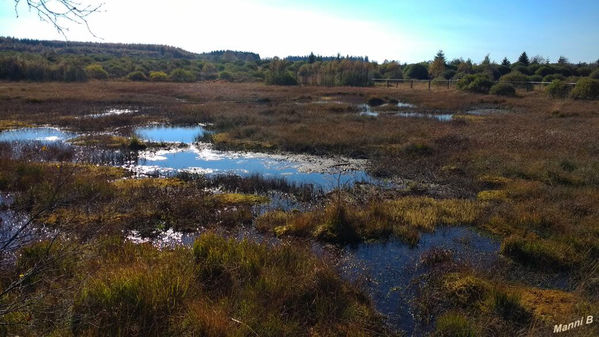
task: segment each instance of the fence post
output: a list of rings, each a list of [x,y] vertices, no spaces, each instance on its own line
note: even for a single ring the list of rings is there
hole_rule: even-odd
[[[399,85],[399,81],[396,81],[396,87],[397,89]]]
[[[413,88],[413,80],[411,80],[410,84],[410,88]]]
[[[450,80],[447,80],[447,87],[449,90],[450,86]]]
[[[389,80],[387,79],[386,83],[386,87],[389,87]]]
[[[428,88],[430,91],[431,87],[431,81],[429,78],[428,84]]]

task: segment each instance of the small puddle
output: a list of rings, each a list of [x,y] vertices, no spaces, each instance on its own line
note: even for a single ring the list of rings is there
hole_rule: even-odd
[[[433,114],[429,113],[409,112],[399,112],[394,115],[396,116],[408,118],[425,118],[436,119],[440,121],[451,121],[453,118],[453,114]]]
[[[94,114],[90,114],[83,117],[92,118],[100,118],[110,116],[114,116],[128,114],[134,113],[138,111],[139,110],[127,109],[122,109],[112,108],[114,109],[109,109],[102,113]]]
[[[497,114],[504,113],[508,112],[508,111],[504,109],[486,108],[482,108],[480,109],[475,109],[469,110],[465,112],[466,114],[475,115],[484,115]]]
[[[402,108],[414,108],[417,106],[415,105],[410,103],[402,102],[398,102],[396,105],[397,107]]]
[[[45,143],[49,143],[68,140],[77,136],[75,133],[64,131],[57,128],[47,127],[34,127],[30,128],[23,128],[4,131],[0,132],[0,141],[7,142],[32,142],[37,141]]]
[[[207,132],[203,126],[192,126],[188,127],[180,126],[175,126],[158,125],[146,127],[138,128],[134,131],[140,138],[147,141],[156,142],[183,143],[192,144],[190,143],[196,142],[196,139],[203,136]]]
[[[359,104],[358,107],[361,116],[365,116],[376,117],[380,114],[377,112],[372,110],[371,106],[367,104]]]
[[[497,259],[500,243],[490,238],[484,236],[466,227],[442,227],[431,233],[422,233],[420,241],[416,247],[412,248],[406,244],[395,240],[384,242],[363,243],[355,247],[344,248],[339,264],[343,277],[352,281],[363,281],[366,290],[372,298],[377,309],[388,317],[388,322],[393,326],[409,333],[415,329],[413,311],[408,301],[413,295],[410,291],[410,283],[417,277],[423,275],[428,269],[420,263],[422,254],[434,248],[452,251],[454,260],[480,267],[490,266]]]

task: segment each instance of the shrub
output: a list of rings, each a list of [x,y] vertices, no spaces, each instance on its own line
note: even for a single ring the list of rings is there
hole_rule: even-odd
[[[546,91],[549,97],[556,98],[566,98],[568,95],[570,90],[570,86],[567,85],[566,82],[559,80],[554,80],[551,84],[547,86]]]
[[[551,82],[555,80],[562,80],[562,81],[566,79],[566,77],[560,74],[552,74],[545,76],[543,79],[544,82]]]
[[[584,66],[582,67],[577,68],[575,72],[579,76],[585,77],[590,75],[593,69],[587,66]]]
[[[265,80],[266,84],[277,85],[297,85],[298,83],[297,81],[291,72],[287,71],[276,72],[268,71],[265,77]]]
[[[594,71],[590,73],[589,77],[593,79],[599,79],[599,69],[595,69]]]
[[[171,81],[178,82],[191,82],[195,81],[195,77],[192,72],[179,68],[177,68],[172,71],[169,77]]]
[[[420,64],[413,64],[409,66],[408,67],[406,71],[406,77],[409,79],[428,79],[429,74],[427,69],[424,65]]]
[[[441,76],[442,78],[447,79],[451,79],[455,76],[457,72],[454,70],[449,69],[449,70],[444,71]]]
[[[486,76],[476,75],[468,75],[460,79],[456,84],[458,89],[473,92],[480,93],[484,93],[484,94],[488,93],[490,89],[493,84],[493,82],[489,80]]]
[[[127,79],[131,80],[132,81],[146,81],[147,79],[146,75],[143,72],[139,71],[134,71],[136,72],[132,72],[127,75]]]
[[[576,82],[576,86],[572,89],[571,93],[571,97],[575,99],[591,99],[589,100],[599,99],[599,81],[591,78],[582,78]]]
[[[85,71],[88,77],[89,78],[103,80],[108,78],[108,74],[100,64],[92,64],[85,67]]]
[[[509,82],[517,88],[523,88],[530,89],[531,85],[527,82],[529,82],[528,76],[518,71],[513,71],[503,76],[498,80],[501,82]]]
[[[444,314],[438,318],[436,324],[436,328],[434,336],[439,337],[473,337],[478,336],[474,329],[465,317],[461,314],[453,312],[449,312]]]
[[[515,89],[513,85],[509,83],[498,83],[494,85],[490,88],[490,93],[494,95],[507,96],[515,96]]]
[[[523,74],[530,75],[531,73],[528,67],[520,64],[518,64],[512,67],[512,72],[518,72]]]
[[[540,75],[535,75],[537,74],[533,75],[532,75],[528,77],[528,80],[532,82],[541,82],[543,79],[544,78]]]
[[[542,66],[534,72],[536,73],[534,74],[544,77],[551,74],[555,73],[555,71],[552,67],[543,65],[545,66]]]
[[[161,71],[154,71],[150,72],[150,80],[156,82],[160,82],[167,81],[168,79],[168,77],[166,73]]]
[[[224,71],[223,71],[219,73],[219,79],[226,81],[233,81],[233,76],[230,72]]]
[[[446,86],[448,82],[449,81],[445,78],[440,76],[436,78],[431,81],[431,84],[437,86]]]

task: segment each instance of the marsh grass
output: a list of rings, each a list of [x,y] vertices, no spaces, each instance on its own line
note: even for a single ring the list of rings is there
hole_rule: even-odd
[[[257,228],[264,230],[271,231],[278,235],[286,234],[315,237],[329,242],[345,243],[373,239],[382,239],[393,236],[403,240],[410,244],[416,244],[419,240],[419,231],[432,232],[438,226],[473,225],[478,219],[483,207],[475,201],[455,199],[443,199],[439,200],[427,197],[405,197],[394,200],[374,201],[362,206],[350,205],[343,202],[331,201],[324,209],[304,213],[292,212],[287,213],[276,211],[264,214],[257,219]]]
[[[26,306],[10,317],[2,316],[2,322],[26,323],[5,327],[5,332],[35,335],[133,336],[242,336],[256,334],[263,336],[308,336],[316,333],[321,336],[336,336],[340,333],[365,336],[388,336],[395,335],[386,329],[382,319],[373,309],[367,298],[353,286],[342,280],[332,268],[303,248],[286,245],[274,247],[230,239],[208,233],[197,239],[192,248],[179,248],[172,250],[159,250],[149,245],[137,245],[115,237],[103,237],[93,243],[79,244],[77,251],[82,253],[56,262],[57,266],[68,265],[66,270],[56,273],[59,277],[51,278],[44,274],[47,284],[30,289],[30,298],[39,298],[36,306]],[[34,262],[35,256],[44,251],[46,243],[40,243],[25,249],[17,265],[24,266]],[[47,310],[63,313],[50,324],[45,322]],[[54,289],[62,289],[59,295]]]

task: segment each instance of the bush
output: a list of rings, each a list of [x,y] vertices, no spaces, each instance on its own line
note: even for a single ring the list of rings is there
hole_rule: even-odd
[[[567,85],[565,81],[558,80],[554,80],[551,84],[547,86],[546,91],[549,97],[556,98],[566,98],[568,95],[570,90],[570,86]]]
[[[536,75],[540,75],[542,77],[555,73],[555,71],[552,67],[548,66],[542,66],[534,72]]]
[[[589,77],[593,79],[599,79],[599,69],[598,69],[594,70],[594,71],[590,73]]]
[[[543,80],[545,82],[551,82],[555,80],[562,80],[562,81],[566,79],[566,77],[560,74],[552,74],[544,77]]]
[[[517,88],[524,88],[529,89],[531,88],[531,84],[527,82],[529,82],[528,76],[518,71],[513,71],[503,76],[498,80],[501,82],[509,82]]]
[[[512,72],[518,72],[527,75],[531,75],[531,73],[528,67],[520,64],[518,64],[512,67]]]
[[[85,71],[88,77],[89,78],[103,80],[108,78],[108,74],[100,64],[92,64],[85,67]]]
[[[431,84],[437,86],[446,86],[449,80],[441,76],[436,78],[431,81]]]
[[[147,78],[143,72],[139,71],[134,71],[136,72],[132,72],[127,75],[127,79],[131,80],[132,81],[146,81],[147,79]]]
[[[233,76],[230,72],[224,71],[223,71],[219,73],[219,79],[226,81],[230,81],[229,82],[233,81]]]
[[[493,85],[490,90],[490,94],[504,96],[515,96],[515,89],[513,85],[509,83],[498,83],[494,85]]]
[[[265,77],[265,80],[266,84],[275,85],[297,85],[298,83],[297,81],[291,72],[287,71],[276,72],[268,71]]]
[[[192,72],[180,68],[176,68],[178,69],[173,70],[170,75],[169,77],[171,81],[178,82],[191,82],[195,81],[195,77]]]
[[[447,79],[451,79],[455,76],[457,72],[454,70],[449,69],[449,70],[444,71],[441,76],[442,78]]]
[[[161,71],[154,71],[150,72],[150,80],[156,82],[160,82],[167,81],[168,79],[168,77],[166,73]]]
[[[576,86],[572,89],[571,93],[571,97],[575,99],[591,99],[589,100],[599,99],[599,81],[591,78],[582,78],[576,82]]]
[[[540,75],[532,75],[528,77],[528,80],[532,82],[541,82],[543,79],[544,78]]]
[[[493,84],[493,82],[489,80],[486,76],[476,75],[467,75],[459,80],[456,84],[458,89],[472,92],[481,93],[487,94]]]
[[[424,65],[420,64],[413,64],[409,66],[408,67],[406,71],[406,78],[411,79],[428,79],[429,74],[427,69]]]
[[[458,313],[450,312],[444,314],[438,318],[436,324],[436,328],[434,336],[439,337],[473,337],[477,336],[476,332],[466,318],[462,315]]]

